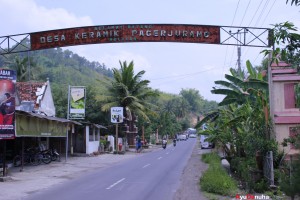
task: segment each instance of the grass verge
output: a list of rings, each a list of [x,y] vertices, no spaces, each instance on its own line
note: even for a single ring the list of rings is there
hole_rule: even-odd
[[[202,160],[209,165],[208,169],[205,171],[200,179],[200,186],[203,191],[210,193],[219,194],[217,195],[231,196],[235,195],[238,189],[235,180],[229,176],[221,164],[220,157],[215,153],[209,153],[207,154],[203,154],[202,156]]]

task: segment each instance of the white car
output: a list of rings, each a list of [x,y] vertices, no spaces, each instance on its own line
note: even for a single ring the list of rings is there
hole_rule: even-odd
[[[190,133],[189,138],[196,138],[197,137],[196,134],[191,134]]]
[[[209,137],[205,135],[200,135],[200,141],[201,149],[208,148],[214,148],[214,144],[210,142],[209,142],[205,140]]]
[[[180,136],[179,134],[179,138],[180,142],[182,140],[187,140],[187,135],[183,134],[181,134]]]

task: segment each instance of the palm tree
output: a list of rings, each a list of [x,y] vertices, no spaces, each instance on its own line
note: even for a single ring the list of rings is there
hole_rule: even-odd
[[[176,97],[166,102],[162,109],[162,111],[167,112],[165,113],[173,114],[175,115],[177,120],[184,118],[190,109],[190,107],[187,101],[182,97]]]
[[[109,88],[109,95],[105,97],[106,103],[102,105],[101,110],[105,112],[109,111],[111,107],[117,106],[124,107],[125,115],[129,116],[133,113],[144,118],[144,119],[149,120],[148,114],[155,114],[151,111],[154,104],[147,103],[147,98],[151,96],[156,96],[159,94],[148,87],[150,80],[142,80],[142,77],[145,73],[144,69],[136,74],[134,72],[134,64],[132,60],[128,65],[125,60],[122,64],[120,60],[121,69],[119,70],[115,68],[113,70],[113,75],[114,79],[111,84]]]
[[[17,81],[22,82],[33,80],[36,80],[41,73],[41,68],[36,65],[31,58],[26,57],[22,58],[16,57],[15,56],[14,61],[9,61],[8,63],[11,69],[15,70],[17,74]],[[30,62],[30,68],[29,66],[28,62],[29,64]]]

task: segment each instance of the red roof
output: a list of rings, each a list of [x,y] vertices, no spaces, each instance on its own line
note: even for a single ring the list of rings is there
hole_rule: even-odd
[[[40,100],[43,96],[45,90],[42,90],[44,85],[44,88],[46,88],[47,84],[47,82],[16,82],[16,86],[18,97],[20,101],[20,102],[25,101],[30,101],[34,102],[34,107],[37,108],[39,107],[39,98]]]
[[[274,61],[271,65],[271,67],[289,67],[292,65],[290,64],[289,64],[283,61],[279,61],[278,64],[275,62]]]

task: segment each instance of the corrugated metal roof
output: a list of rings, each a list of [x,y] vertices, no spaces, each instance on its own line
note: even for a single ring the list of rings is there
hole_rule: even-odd
[[[108,129],[106,127],[99,124],[97,124],[89,122],[84,122],[80,121],[80,123],[84,125],[84,124],[89,125],[96,126],[94,127],[99,128]]]
[[[31,112],[27,112],[19,110],[16,110],[16,115],[27,115],[33,117],[35,117],[48,120],[56,121],[64,123],[71,123],[79,125],[83,125],[82,124],[76,121],[69,120],[64,118],[60,118],[48,116],[35,113]]]

